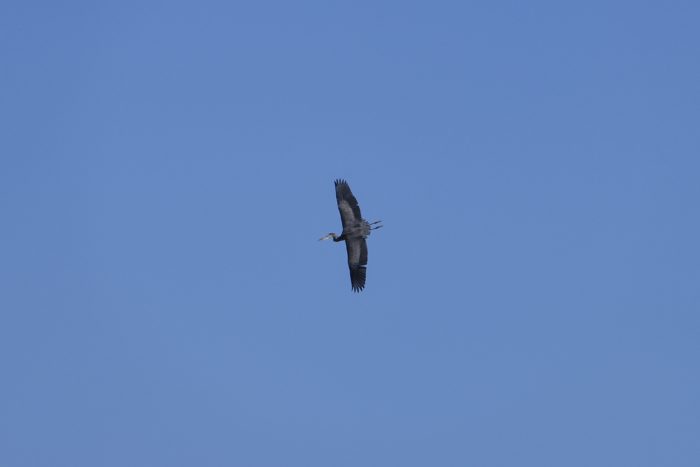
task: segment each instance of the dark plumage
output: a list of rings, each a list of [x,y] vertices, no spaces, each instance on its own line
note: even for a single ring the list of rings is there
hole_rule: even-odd
[[[345,241],[346,245],[352,290],[358,292],[364,289],[366,278],[366,269],[368,254],[366,238],[370,235],[371,231],[382,227],[378,221],[370,223],[362,218],[359,205],[345,180],[339,179],[335,181],[336,198],[343,228],[342,234],[338,236],[332,232],[320,240],[332,239],[336,242]]]

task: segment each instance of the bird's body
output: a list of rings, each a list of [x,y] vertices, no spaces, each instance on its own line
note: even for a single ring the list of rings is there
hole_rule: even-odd
[[[337,205],[340,213],[343,230],[341,234],[330,233],[320,240],[332,239],[336,242],[345,241],[351,278],[351,284],[353,291],[358,292],[364,289],[366,278],[366,269],[368,254],[366,238],[370,235],[371,231],[382,227],[378,221],[370,223],[362,218],[358,202],[352,193],[349,186],[345,180],[335,180],[335,185]]]

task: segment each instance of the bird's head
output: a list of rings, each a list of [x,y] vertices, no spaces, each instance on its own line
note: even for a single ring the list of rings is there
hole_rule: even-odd
[[[336,237],[337,239],[337,235],[336,234],[331,232],[325,236],[319,239],[319,241],[328,240],[333,239],[334,241]]]

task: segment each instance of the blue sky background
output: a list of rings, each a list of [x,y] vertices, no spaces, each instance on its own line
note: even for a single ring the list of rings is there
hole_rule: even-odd
[[[700,466],[700,35],[698,2],[390,2],[9,2],[0,6],[0,371],[0,464],[7,467],[182,466]],[[344,247],[316,240],[340,227],[332,180],[347,178],[368,219],[383,219],[386,226],[371,237],[367,289],[359,295],[351,293]]]

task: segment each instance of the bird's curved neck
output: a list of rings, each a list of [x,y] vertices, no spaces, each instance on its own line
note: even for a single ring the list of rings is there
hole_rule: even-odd
[[[334,242],[338,242],[346,240],[345,239],[344,234],[339,235],[335,235],[334,233],[333,237],[332,237]]]

